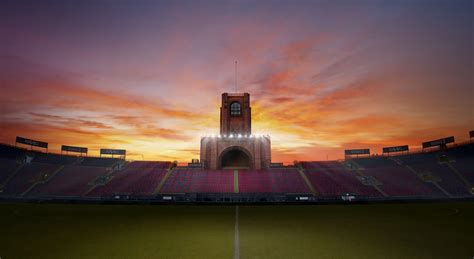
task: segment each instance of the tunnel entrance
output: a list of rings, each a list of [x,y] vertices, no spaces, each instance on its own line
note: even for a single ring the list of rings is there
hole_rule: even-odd
[[[229,150],[224,152],[222,156],[221,157],[221,168],[224,169],[229,168],[227,169],[236,168],[250,168],[251,160],[249,156],[243,151],[239,149],[231,149]]]

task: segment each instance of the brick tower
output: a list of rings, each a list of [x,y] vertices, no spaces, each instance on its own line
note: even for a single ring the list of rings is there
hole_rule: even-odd
[[[220,134],[223,135],[235,134],[250,135],[251,133],[251,119],[250,96],[248,93],[240,94],[234,94],[222,93],[222,104],[220,110]]]
[[[204,167],[210,169],[233,169],[237,168],[260,169],[269,168],[271,160],[271,144],[269,136],[257,136],[252,134],[251,127],[251,118],[250,95],[247,93],[222,93],[222,102],[220,110],[220,134],[211,136],[201,137],[200,159]]]

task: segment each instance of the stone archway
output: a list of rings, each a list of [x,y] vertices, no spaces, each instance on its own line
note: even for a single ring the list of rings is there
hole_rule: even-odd
[[[251,155],[248,151],[243,148],[237,146],[233,146],[228,148],[227,148],[220,154],[218,162],[219,163],[219,167],[220,169],[229,168],[247,168],[252,169],[253,159]]]

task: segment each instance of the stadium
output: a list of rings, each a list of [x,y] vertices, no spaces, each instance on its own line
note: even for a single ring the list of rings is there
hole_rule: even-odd
[[[17,136],[14,146],[1,144],[2,168],[0,192],[2,198],[44,201],[77,201],[102,202],[125,201],[154,203],[207,202],[222,203],[297,202],[333,202],[450,199],[471,199],[474,194],[474,142],[455,143],[454,136],[423,142],[421,151],[410,152],[408,145],[383,148],[384,153],[379,156],[370,156],[370,149],[353,149],[344,151],[346,159],[338,161],[302,161],[288,166],[271,162],[271,136],[253,135],[251,131],[251,108],[248,93],[223,93],[222,98],[220,134],[201,137],[201,160],[196,159],[187,165],[180,166],[170,161],[126,161],[126,150],[114,149],[100,149],[100,157],[87,156],[88,148],[61,145],[61,153],[78,153],[79,155],[58,154],[33,150],[33,146],[47,150],[49,143]],[[469,131],[469,137],[474,139],[474,131]],[[27,150],[18,146],[31,146]]]
[[[156,216],[157,228],[170,232],[178,244],[196,224],[200,226],[191,233],[206,239],[205,246],[196,241],[184,251],[153,249],[141,243],[135,245],[147,251],[128,250],[119,252],[115,248],[120,242],[131,243],[128,238],[105,244],[98,243],[90,250],[75,247],[80,257],[99,256],[128,257],[217,257],[240,258],[241,248],[243,257],[310,258],[322,252],[324,257],[353,257],[352,252],[358,253],[355,257],[390,257],[373,250],[361,251],[349,244],[335,244],[327,240],[317,240],[327,244],[316,251],[307,248],[308,244],[295,245],[285,238],[268,243],[268,236],[251,232],[264,226],[263,233],[280,236],[295,231],[286,229],[296,215],[307,226],[314,219],[305,214],[319,218],[321,213],[330,215],[329,222],[342,210],[337,207],[318,209],[314,207],[253,207],[245,204],[328,204],[368,203],[370,207],[349,208],[347,218],[356,222],[371,213],[397,213],[407,214],[404,219],[419,228],[419,219],[413,219],[410,213],[415,213],[431,224],[439,224],[439,216],[458,217],[461,230],[472,225],[472,203],[474,193],[474,143],[454,143],[454,136],[425,142],[422,151],[410,152],[408,146],[386,147],[382,156],[371,156],[369,149],[345,150],[346,159],[339,161],[307,161],[285,166],[280,163],[270,163],[270,136],[253,136],[250,131],[250,120],[241,120],[240,116],[251,112],[247,102],[249,94],[224,94],[221,116],[221,134],[203,137],[201,141],[201,162],[196,159],[185,167],[169,161],[125,161],[126,150],[100,149],[101,157],[81,156],[89,151],[86,147],[61,146],[62,151],[82,154],[78,156],[32,151],[33,146],[48,149],[48,143],[21,137],[16,138],[17,145],[29,145],[30,149],[4,144],[0,145],[1,176],[0,199],[8,203],[2,205],[4,210],[12,209],[15,217],[26,216],[48,222],[50,213],[65,219],[81,222],[83,217],[98,217],[98,222],[86,224],[124,224],[104,219],[110,217],[120,222],[132,218],[150,221],[136,211]],[[9,237],[17,228],[27,225],[35,231],[59,223],[26,224],[15,220],[16,224],[6,227]],[[472,247],[461,242],[456,250],[439,256],[461,255],[472,252]],[[395,254],[394,258],[409,256],[419,257],[432,256],[431,249],[428,255],[402,251]],[[136,207],[136,204],[183,204],[176,207],[165,206],[158,208]],[[9,203],[73,204],[77,205],[44,205],[33,209],[26,205],[12,205]],[[167,235],[151,238],[163,243],[157,247],[170,247]],[[115,203],[123,206],[104,209],[83,204],[110,204]],[[288,247],[276,253],[267,251],[265,247],[272,247],[276,244]],[[17,255],[17,243],[6,247],[7,255]],[[133,238],[146,243],[148,234],[146,230]],[[306,233],[295,239],[308,242],[314,239]],[[452,204],[419,202],[459,201],[451,211]],[[350,249],[351,253],[339,253],[332,249],[340,247]],[[188,204],[227,204],[225,205],[202,207]],[[231,234],[232,215],[235,219],[234,241]],[[41,242],[33,241],[35,249],[42,251]],[[68,225],[69,233],[84,233]],[[23,255],[34,256],[37,250],[27,250]],[[62,251],[55,256],[70,256],[69,252]],[[226,243],[219,249],[212,246],[220,242]],[[248,111],[235,108],[240,102]],[[182,216],[190,214],[196,215],[185,220]],[[163,226],[163,221],[177,226]],[[3,223],[13,216],[6,214]],[[404,236],[412,231],[403,232],[396,235]],[[454,238],[461,233],[456,231],[450,238]],[[435,213],[434,219],[424,213]],[[344,226],[337,219],[333,224]],[[41,256],[51,254],[43,250]],[[362,235],[352,228],[353,234]],[[470,138],[474,137],[474,131],[470,131]],[[118,217],[114,213],[126,214]],[[278,224],[285,224],[282,230]],[[240,114],[231,118],[232,113]],[[300,249],[298,254],[292,249]],[[229,95],[233,100],[227,101]],[[69,210],[75,211],[73,216]]]
[[[453,4],[436,1],[404,3],[394,1],[390,7],[378,2],[322,2],[290,4],[284,1],[258,4],[251,2],[206,3],[180,2],[176,6],[162,1],[88,2],[82,6],[73,1],[5,2],[0,34],[6,36],[7,46],[0,48],[1,79],[0,186],[0,259],[19,258],[470,258],[474,257],[474,142],[472,57],[461,51],[472,51],[472,3],[463,0]],[[363,37],[345,26],[363,27]],[[450,88],[443,87],[445,82],[457,83]],[[431,24],[441,19],[444,23],[438,27]],[[397,23],[404,16],[407,27]],[[228,62],[229,54],[240,60]],[[148,70],[151,63],[161,71]],[[354,13],[343,12],[350,7]]]

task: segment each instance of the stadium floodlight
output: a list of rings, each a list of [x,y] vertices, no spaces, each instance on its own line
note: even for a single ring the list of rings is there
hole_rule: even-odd
[[[229,138],[233,138],[233,134],[231,134],[230,133]]]

